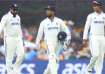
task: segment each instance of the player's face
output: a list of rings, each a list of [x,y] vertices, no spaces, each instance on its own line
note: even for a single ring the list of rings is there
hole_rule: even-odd
[[[47,17],[50,17],[54,15],[54,12],[51,10],[46,10],[46,13]]]
[[[101,10],[101,6],[97,5],[93,5],[93,10],[96,12],[100,12]]]
[[[18,14],[18,10],[16,9],[11,9],[11,13],[12,13],[14,17]]]

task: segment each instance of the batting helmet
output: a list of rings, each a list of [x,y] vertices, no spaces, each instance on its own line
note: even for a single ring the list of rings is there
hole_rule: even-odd
[[[58,33],[58,37],[57,35],[59,41],[64,41],[66,39],[67,35],[64,31],[62,31]]]

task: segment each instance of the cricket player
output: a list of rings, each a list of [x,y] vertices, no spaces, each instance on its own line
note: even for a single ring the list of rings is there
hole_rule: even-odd
[[[71,38],[69,31],[65,25],[64,24],[63,20],[59,19],[61,18],[55,17],[55,7],[53,6],[48,6],[46,9],[45,7],[47,18],[44,19],[40,24],[39,31],[38,29],[38,34],[36,40],[36,46],[39,47],[40,41],[44,38],[45,43],[47,47],[48,51],[49,62],[47,67],[45,71],[44,70],[44,74],[57,74],[57,67],[58,69],[57,60],[56,52],[58,45],[58,38],[57,37],[59,32],[62,31],[66,32],[67,36],[66,40],[68,41],[65,41],[69,43],[69,41]]]
[[[21,24],[21,20],[19,15],[18,14],[18,5],[16,4],[12,4],[14,5],[11,5],[9,12],[2,17],[0,24],[0,34],[3,30],[4,34],[4,40],[5,48],[7,49],[6,53],[5,57],[6,55],[6,64],[7,74],[13,74],[13,72],[15,72],[14,74],[19,74],[17,73],[19,70],[20,65],[22,62],[24,57],[24,53],[23,42],[22,37]],[[17,56],[16,61],[14,64],[12,62],[14,58],[14,54],[18,55]]]
[[[93,67],[95,68],[96,74],[102,74],[103,62],[104,58],[105,46],[105,14],[102,9],[103,6],[101,2],[97,1],[93,1],[92,4],[92,5],[94,12],[88,15],[87,20],[85,26],[83,37],[83,45],[87,46],[87,42],[89,38],[89,44],[92,57],[91,58],[90,62],[87,67],[87,70],[89,74],[92,74]]]

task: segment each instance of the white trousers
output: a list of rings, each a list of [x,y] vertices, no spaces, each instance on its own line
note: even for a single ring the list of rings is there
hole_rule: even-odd
[[[104,59],[105,47],[105,37],[103,36],[94,36],[90,38],[90,43],[89,41],[90,45],[89,43],[90,47],[91,54],[92,56],[90,62],[88,65],[87,70],[90,71],[88,70],[92,71],[93,68],[93,66],[96,72],[96,74],[102,74],[103,64]]]
[[[57,58],[58,58],[56,54],[56,52],[58,44],[56,43],[54,44],[47,44],[48,52],[49,61],[47,67],[44,72],[44,74],[59,74],[57,73],[58,71],[58,65]]]
[[[22,38],[16,37],[6,37],[5,40],[6,56],[6,64],[7,74],[11,73],[11,72],[13,68],[16,72],[19,72],[19,68],[24,58],[24,53],[23,42]],[[18,55],[17,56],[16,61],[14,64],[12,62],[14,58],[14,54]],[[16,71],[15,69],[16,67]],[[19,73],[15,73],[17,74]]]

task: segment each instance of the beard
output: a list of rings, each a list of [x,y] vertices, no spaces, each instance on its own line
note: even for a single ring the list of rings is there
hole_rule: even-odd
[[[17,17],[15,16],[19,13],[15,12],[11,12],[14,18],[15,17]]]
[[[48,19],[49,18],[53,16],[52,14],[47,14]]]
[[[15,13],[13,15],[15,18],[17,14]]]

